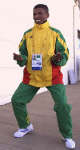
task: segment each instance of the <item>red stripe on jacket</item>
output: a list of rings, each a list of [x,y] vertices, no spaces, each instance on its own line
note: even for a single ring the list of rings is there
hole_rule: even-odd
[[[63,75],[61,71],[60,72],[61,68],[62,67],[58,66],[52,65],[52,84],[63,84]]]

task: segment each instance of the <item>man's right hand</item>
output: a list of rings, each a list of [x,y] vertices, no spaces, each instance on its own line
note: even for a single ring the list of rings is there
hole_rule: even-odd
[[[23,60],[21,56],[22,55],[19,55],[15,53],[13,53],[13,59],[15,60],[22,61]]]

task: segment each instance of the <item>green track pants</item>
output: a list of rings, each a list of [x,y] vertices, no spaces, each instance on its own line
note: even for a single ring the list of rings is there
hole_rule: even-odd
[[[54,85],[52,86],[46,87],[50,92],[54,101],[54,110],[56,113],[58,124],[59,129],[61,133],[64,138],[72,138],[72,121],[70,113],[71,109],[71,105],[67,104],[67,99],[65,91],[65,86],[62,84],[56,84],[58,85]],[[30,102],[35,95],[39,89],[40,88],[35,87],[25,84],[21,83],[13,95],[11,101],[12,99],[12,104],[13,110],[19,126],[21,128],[26,128],[30,123],[30,118],[29,120],[26,104]]]

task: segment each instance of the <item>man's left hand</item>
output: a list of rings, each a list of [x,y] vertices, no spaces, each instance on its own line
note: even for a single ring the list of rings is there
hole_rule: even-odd
[[[56,53],[56,54],[51,57],[51,62],[53,65],[56,61],[56,63],[61,61],[62,57],[61,53],[59,52]]]

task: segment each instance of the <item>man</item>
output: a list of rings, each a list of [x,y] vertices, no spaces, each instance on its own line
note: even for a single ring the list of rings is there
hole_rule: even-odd
[[[67,104],[67,98],[65,92],[65,87],[63,83],[63,76],[61,72],[61,66],[65,65],[67,61],[69,56],[69,52],[64,38],[60,31],[54,28],[50,27],[50,26],[47,20],[49,16],[49,11],[47,6],[42,4],[37,4],[33,9],[33,17],[35,24],[32,28],[25,32],[19,46],[19,50],[20,54],[19,55],[14,53],[13,59],[17,61],[17,63],[21,66],[25,66],[24,71],[23,80],[15,92],[12,98],[12,104],[14,112],[15,115],[20,129],[16,132],[14,133],[14,137],[22,137],[33,130],[33,126],[30,121],[26,106],[26,104],[30,102],[36,93],[41,87],[45,87],[49,90],[51,94],[55,104],[54,107],[54,111],[56,112],[58,123],[59,129],[64,139],[66,147],[69,148],[74,149],[75,147],[75,143],[72,139],[72,122],[70,114],[71,108],[69,104]]]

